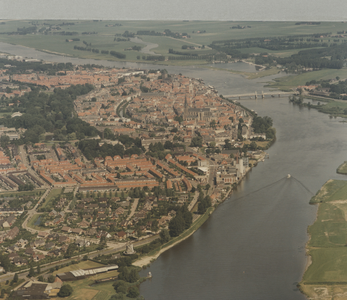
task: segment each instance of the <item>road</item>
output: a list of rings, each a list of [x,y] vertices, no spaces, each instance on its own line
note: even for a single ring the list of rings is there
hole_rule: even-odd
[[[35,213],[36,215],[36,210],[38,206],[46,197],[48,195],[52,188],[50,188],[45,191],[45,192],[41,197],[37,203],[34,207],[34,208],[28,211],[27,217],[24,221],[22,225],[22,228],[25,229],[34,234],[39,232],[39,231],[29,227],[27,225],[28,222]]]
[[[137,206],[138,206],[139,198],[135,198],[131,208],[131,211],[127,218],[127,220],[131,220],[130,219],[135,213]]]

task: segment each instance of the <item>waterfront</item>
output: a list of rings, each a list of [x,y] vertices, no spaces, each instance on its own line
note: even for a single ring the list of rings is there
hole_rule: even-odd
[[[259,115],[272,117],[277,131],[277,141],[268,151],[271,157],[252,170],[236,192],[220,206],[205,224],[191,237],[161,255],[149,268],[154,277],[141,286],[141,293],[148,299],[248,299],[306,299],[296,288],[296,284],[301,278],[306,264],[305,245],[308,237],[306,233],[307,226],[313,223],[316,213],[316,207],[307,204],[312,194],[293,178],[296,178],[310,190],[315,193],[325,181],[331,178],[345,178],[335,173],[337,166],[346,159],[344,151],[347,144],[347,138],[344,133],[347,125],[311,109],[294,107],[284,98],[271,98],[273,99],[243,100],[242,104],[257,111]],[[204,79],[205,83],[215,86],[220,94],[249,93],[262,90],[264,82],[270,78],[249,81],[242,77],[228,72],[207,70],[190,67],[166,67],[168,71]],[[51,56],[49,60],[67,61],[71,58]],[[248,194],[275,182],[272,186],[258,193]],[[142,68],[157,68],[160,66],[138,65]],[[295,177],[288,180],[284,178],[289,173]],[[76,63],[93,63],[84,59]],[[41,52],[33,52],[40,59]],[[93,62],[103,64],[103,60]],[[106,64],[115,65],[114,61]],[[127,67],[131,64],[120,64]]]

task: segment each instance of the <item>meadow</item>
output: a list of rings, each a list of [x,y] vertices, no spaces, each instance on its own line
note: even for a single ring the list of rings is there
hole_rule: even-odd
[[[308,231],[310,238],[306,246],[306,252],[312,262],[308,267],[299,286],[302,291],[310,297],[328,296],[321,299],[333,299],[347,291],[347,199],[347,181],[339,180],[329,180],[310,201],[311,204],[319,203],[317,217],[313,225],[309,226]]]
[[[5,24],[0,25],[0,41],[21,45],[45,51],[71,56],[99,59],[135,61],[144,61],[142,55],[148,55],[135,50],[124,50],[136,46],[144,46],[130,41],[118,41],[114,39],[120,37],[126,32],[136,34],[139,30],[156,32],[161,33],[168,29],[175,33],[187,34],[190,38],[176,38],[169,36],[145,35],[136,35],[144,41],[159,45],[152,50],[157,54],[168,56],[169,49],[190,53],[192,50],[182,50],[182,45],[198,47],[193,52],[200,55],[216,53],[216,50],[211,50],[208,46],[214,41],[234,39],[257,38],[262,37],[266,38],[293,35],[301,35],[342,31],[347,29],[347,24],[340,22],[323,22],[318,25],[297,25],[293,22],[243,22],[199,21],[112,21],[75,20],[69,21],[49,20],[31,21],[19,20],[8,21],[4,20]],[[286,50],[274,51],[255,47],[238,49],[244,53],[267,53],[279,56],[289,56],[298,52],[298,50]],[[110,55],[79,50],[75,50],[74,46],[84,47],[83,40],[94,49],[116,51],[126,55],[126,59],[118,59]],[[184,61],[179,60],[168,63],[182,65],[207,63],[204,61],[196,60]],[[34,26],[38,27],[36,31],[25,35],[13,34],[24,28],[29,28]],[[77,37],[81,41],[66,42],[66,39],[72,39]],[[233,29],[232,27],[240,25],[245,29]],[[51,26],[55,26],[49,32],[44,31]],[[75,35],[66,35],[74,31]],[[61,34],[64,30],[65,36]]]

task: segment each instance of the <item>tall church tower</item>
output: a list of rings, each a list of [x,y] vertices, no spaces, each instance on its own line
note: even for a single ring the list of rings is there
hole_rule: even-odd
[[[187,96],[185,95],[184,110],[183,119],[186,120],[187,120],[188,114],[188,109]]]

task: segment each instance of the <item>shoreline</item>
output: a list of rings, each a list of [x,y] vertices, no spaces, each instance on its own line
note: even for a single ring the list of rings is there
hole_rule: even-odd
[[[224,197],[224,198],[219,201],[213,206],[213,210],[209,212],[207,211],[194,222],[198,222],[200,218],[202,218],[206,215],[207,215],[206,220],[203,221],[199,226],[186,236],[181,238],[180,237],[182,234],[183,236],[186,231],[184,232],[179,236],[177,241],[169,245],[162,248],[156,253],[152,255],[147,256],[147,255],[139,258],[135,261],[132,264],[132,265],[143,268],[144,266],[148,266],[149,265],[157,259],[161,254],[190,237],[192,235],[206,222],[209,217],[217,208],[220,204],[221,204],[232,194],[233,190],[233,186],[231,186],[229,190]],[[247,174],[251,171],[253,167],[257,166],[255,164],[254,166],[249,168],[248,169],[244,175],[239,181],[237,184],[238,185],[243,181]],[[265,155],[265,150],[264,152],[264,157]],[[194,224],[191,225],[194,226]],[[264,160],[259,160],[262,161]],[[191,228],[187,229],[188,230]]]

